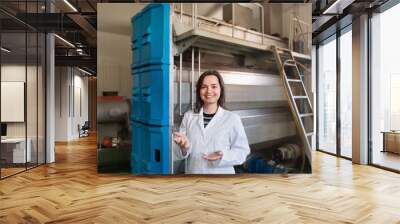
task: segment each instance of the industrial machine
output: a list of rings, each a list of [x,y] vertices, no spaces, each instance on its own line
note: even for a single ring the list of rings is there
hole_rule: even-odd
[[[205,4],[191,4],[150,4],[132,18],[132,75],[133,79],[132,98],[132,144],[131,165],[133,173],[160,174],[183,173],[185,160],[178,160],[175,154],[179,149],[172,139],[172,132],[178,130],[184,113],[194,108],[195,102],[195,88],[198,77],[206,70],[218,70],[224,79],[226,91],[226,108],[240,116],[251,148],[250,163],[257,158],[273,161],[280,154],[280,159],[268,165],[280,163],[281,168],[273,170],[298,173],[303,172],[311,172],[311,137],[313,133],[313,118],[312,105],[307,93],[305,71],[311,67],[311,59],[302,35],[302,53],[288,49],[289,43],[297,40],[287,40],[264,33],[264,6],[253,2],[251,9],[259,12],[259,27],[255,27],[253,22],[248,29],[243,21],[236,26],[235,7],[244,7],[238,4],[228,4],[232,9],[228,15],[218,19],[198,13],[200,7],[206,7]],[[290,72],[284,68],[290,62],[297,77],[293,89],[304,91],[301,96],[305,102],[296,103],[293,97],[297,97],[286,83]],[[227,4],[220,4],[220,11],[214,6],[215,14],[228,12]],[[236,168],[238,172],[252,172],[246,168],[253,165],[246,163]],[[290,61],[282,56],[276,51],[284,51],[290,55]],[[307,106],[306,112],[299,112]],[[285,164],[284,158],[290,158]],[[239,9],[244,13],[249,10]],[[288,143],[291,147],[285,148]],[[230,18],[228,22],[223,19]]]
[[[97,125],[102,131],[98,133],[98,151],[97,155],[98,171],[101,172],[129,172],[130,168],[131,142],[131,127],[129,119],[130,115],[130,101],[120,96],[103,96],[98,97],[97,106]]]

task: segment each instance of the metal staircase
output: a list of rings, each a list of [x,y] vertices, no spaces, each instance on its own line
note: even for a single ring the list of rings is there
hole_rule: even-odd
[[[311,102],[308,95],[303,82],[298,65],[296,61],[292,51],[290,50],[273,46],[272,49],[274,53],[277,64],[283,83],[284,88],[286,93],[291,110],[292,114],[294,118],[299,135],[303,144],[303,154],[302,169],[304,169],[305,161],[305,156],[311,164],[311,141],[313,133],[313,121],[314,116]]]

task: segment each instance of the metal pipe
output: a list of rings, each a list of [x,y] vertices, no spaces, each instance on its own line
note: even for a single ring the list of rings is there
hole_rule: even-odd
[[[194,16],[195,10],[195,3],[192,3],[192,21],[193,29],[195,29],[195,14]]]
[[[194,93],[193,95],[194,91],[194,47],[192,47],[192,65],[191,80],[191,109],[194,110]]]
[[[261,6],[261,24],[262,28],[261,26],[262,34],[261,42],[263,45],[264,41],[264,9],[262,5]]]
[[[8,17],[12,18],[14,21],[18,21],[16,22],[23,24],[27,29],[29,26],[29,29],[34,31],[39,32],[36,28],[30,25],[24,21],[18,18],[18,17],[4,9],[0,8],[0,12]]]
[[[201,73],[201,55],[200,48],[198,48],[198,79],[200,77]]]
[[[235,22],[235,12],[234,8],[235,10],[234,3],[232,3],[232,37],[234,37],[234,28],[235,24],[234,26]]]
[[[180,53],[179,58],[179,84],[178,88],[179,94],[179,115],[182,116],[182,53]]]
[[[262,4],[258,3],[253,3],[254,5],[259,7],[262,8],[263,7]]]
[[[196,30],[197,18],[197,3],[193,3],[195,4],[195,14],[193,15],[195,15],[194,19],[195,17],[194,22],[195,22],[194,25],[195,23],[194,27]]]
[[[183,3],[180,3],[180,21],[182,24],[183,10]]]

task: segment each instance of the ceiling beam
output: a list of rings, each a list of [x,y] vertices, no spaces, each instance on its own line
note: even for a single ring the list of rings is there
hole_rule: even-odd
[[[96,39],[97,37],[97,32],[96,28],[95,28],[88,22],[86,18],[79,14],[68,14],[67,16],[83,29],[90,37]]]
[[[58,66],[78,66],[87,67],[95,71],[97,66],[97,60],[95,57],[87,56],[55,56],[55,65]]]

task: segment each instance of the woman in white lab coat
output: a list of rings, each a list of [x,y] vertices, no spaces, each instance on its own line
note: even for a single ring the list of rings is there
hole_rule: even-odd
[[[174,133],[174,140],[180,149],[177,156],[182,159],[186,159],[185,173],[190,174],[235,174],[233,166],[242,164],[250,152],[248,141],[241,121],[239,116],[225,109],[224,108],[225,95],[223,79],[217,71],[205,71],[199,78],[196,88],[196,104],[195,111],[189,111],[185,113],[179,131]]]

